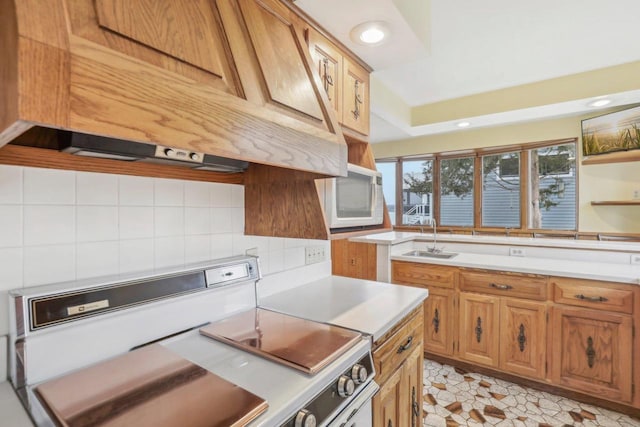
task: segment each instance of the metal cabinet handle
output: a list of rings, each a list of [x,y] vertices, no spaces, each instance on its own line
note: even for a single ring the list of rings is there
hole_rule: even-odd
[[[500,284],[491,283],[490,286],[493,288],[501,290],[509,290],[513,288],[514,287],[510,285]]]
[[[389,419],[388,422],[387,427],[393,427],[393,425],[391,419]]]
[[[521,323],[519,327],[519,333],[517,339],[519,347],[520,352],[524,352],[526,340],[525,329],[524,325]]]
[[[433,323],[435,333],[439,333],[440,318],[439,314],[439,310],[436,308],[434,311],[434,316],[432,320],[432,325]]]
[[[483,330],[482,329],[482,321],[481,317],[477,317],[476,327],[475,330],[477,342],[480,343]]]
[[[575,298],[591,302],[604,302],[608,301],[608,299],[604,297],[600,296],[586,296],[582,294],[577,294],[579,295],[575,295]]]
[[[360,116],[360,104],[362,104],[363,103],[362,98],[358,92],[359,92],[359,81],[356,79],[354,82],[354,94],[355,92],[354,101],[354,110],[351,111],[354,117],[354,119],[358,120]]]
[[[323,85],[328,98],[331,102],[331,98],[329,90],[329,86],[333,86],[334,85],[332,76],[328,73],[328,70],[329,62],[328,58],[324,58],[322,59],[323,69],[323,76],[322,74]]]
[[[407,350],[411,347],[413,340],[413,336],[410,336],[405,343],[398,348],[397,353],[401,353]]]
[[[596,352],[593,346],[593,340],[591,336],[589,336],[587,340],[587,345],[586,352],[587,360],[589,368],[593,368],[595,360],[596,354]]]
[[[412,427],[416,427],[416,420],[419,419],[419,406],[416,397],[416,391],[415,387],[416,386],[412,387],[412,414],[411,423]]]

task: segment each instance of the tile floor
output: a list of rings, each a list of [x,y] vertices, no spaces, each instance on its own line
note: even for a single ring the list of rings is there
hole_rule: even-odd
[[[450,366],[437,363],[429,360],[424,360],[424,388],[423,392],[424,426],[439,426],[446,427],[469,426],[521,427],[574,426],[640,427],[640,420],[608,410],[568,399],[476,373],[465,373]]]

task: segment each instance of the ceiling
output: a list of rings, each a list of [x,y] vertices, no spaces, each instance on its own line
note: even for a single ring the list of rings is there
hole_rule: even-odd
[[[535,2],[496,0],[481,2],[470,0],[297,0],[295,4],[305,11],[374,69],[371,78],[372,143],[461,130],[456,124],[466,119],[474,128],[579,114],[595,110],[587,103],[600,96],[611,95],[613,102],[607,107],[640,103],[640,76],[632,76],[637,83],[619,83],[619,76],[628,76],[630,68],[616,67],[612,75],[593,71],[640,61],[640,48],[637,42],[637,18],[640,14],[640,1],[634,0],[539,0]],[[391,34],[387,42],[375,47],[363,46],[353,42],[349,36],[352,28],[365,21],[384,21],[389,25]],[[482,108],[466,108],[473,103],[483,104]],[[583,86],[566,90],[581,81]]]

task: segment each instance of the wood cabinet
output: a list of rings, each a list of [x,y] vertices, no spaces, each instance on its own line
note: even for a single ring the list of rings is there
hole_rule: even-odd
[[[363,243],[357,242],[351,242],[347,239],[333,240],[331,244],[332,274],[342,276],[370,280],[376,280],[377,276],[377,248],[376,244]]]
[[[380,385],[380,389],[373,399],[373,426],[392,427],[418,426],[422,425],[422,408],[423,348],[422,343],[423,314],[421,308],[412,312],[387,334],[374,343],[373,359],[376,372],[376,380]]]
[[[369,134],[370,113],[369,108],[369,71],[348,55],[344,53],[334,44],[316,30],[309,28],[307,32],[309,47],[314,63],[314,67],[318,74],[323,87],[337,115],[339,122],[344,126],[365,136]]]
[[[592,310],[564,307],[553,307],[553,345],[551,380],[558,384],[597,395],[604,398],[630,402],[632,381],[632,318],[628,316]]]
[[[454,342],[456,336],[457,318],[455,308],[455,289],[456,268],[398,261],[392,261],[392,283],[421,287],[429,290],[429,297],[423,302],[424,320],[424,345],[425,351],[447,356],[451,356],[454,351]]]
[[[503,271],[495,271],[392,260],[392,283],[428,288],[429,296],[424,303],[424,348],[427,355],[443,356],[450,361],[467,362],[541,383],[640,409],[640,400],[634,384],[640,383],[640,341],[635,336],[635,329],[640,328],[640,287],[634,285]]]
[[[34,125],[168,146],[262,164],[333,176],[346,174],[347,147],[337,119],[313,69],[300,18],[285,4],[276,0],[158,1],[89,0],[17,1],[7,0],[1,19],[0,39],[5,63],[0,68],[0,92],[7,94],[0,101],[0,145],[4,145]],[[45,69],[47,73],[33,72]]]
[[[499,317],[500,303],[499,298],[491,296],[460,293],[460,328],[459,357],[472,362],[494,367],[498,367],[499,341]]]
[[[637,352],[638,345],[634,341],[634,328],[638,322],[637,308],[638,290],[632,286],[580,279],[552,278],[554,304],[551,327],[554,351],[551,358],[551,379],[569,388],[597,394],[605,398],[628,402],[632,401],[632,385],[637,380],[639,367]]]

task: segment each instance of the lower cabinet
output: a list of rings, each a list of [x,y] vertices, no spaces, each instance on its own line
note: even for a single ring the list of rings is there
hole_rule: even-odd
[[[412,313],[404,320],[400,322],[402,326],[376,342],[373,354],[374,364],[376,371],[376,381],[380,384],[380,389],[373,399],[373,427],[416,427],[422,425],[423,341],[422,343],[423,311],[419,309]]]
[[[456,319],[455,318],[455,295],[453,291],[434,287],[429,290],[429,296],[424,303],[424,347],[426,351],[448,356],[452,355],[454,351],[454,343]]]
[[[552,382],[575,389],[582,390],[604,398],[630,402],[632,395],[632,322],[631,316],[621,314],[607,313],[579,308],[557,307],[553,309],[553,347],[551,377]]]
[[[459,356],[468,361],[494,367],[498,366],[499,322],[499,298],[497,297],[464,293],[460,293],[460,331]]]
[[[500,328],[500,354],[499,367],[503,370],[515,374],[533,378],[543,379],[546,373],[547,311],[547,304],[508,298],[504,298],[501,303]]]

